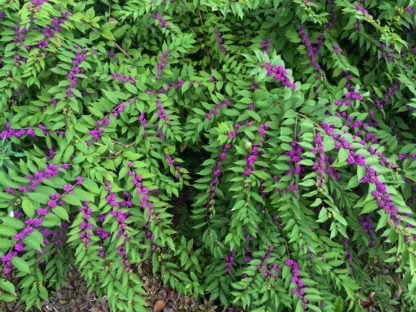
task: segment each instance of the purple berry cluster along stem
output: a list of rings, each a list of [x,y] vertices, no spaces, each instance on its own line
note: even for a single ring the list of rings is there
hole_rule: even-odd
[[[224,41],[221,35],[222,35],[220,31],[217,29],[214,30],[214,31],[216,35],[215,40],[219,45],[218,44],[218,48],[223,54],[227,54],[228,52],[226,48],[225,49]]]
[[[120,113],[124,111],[126,107],[126,103],[125,102],[121,102],[120,104],[113,109],[111,113],[106,113],[102,120],[98,120],[96,123],[96,128],[92,130],[89,130],[89,134],[92,136],[93,142],[92,142],[89,140],[86,141],[87,145],[91,145],[94,142],[97,142],[104,131],[104,128],[110,125],[111,121],[109,115],[112,115],[115,119],[119,119]],[[127,103],[131,103],[134,99],[130,99]]]
[[[164,94],[171,89],[177,89],[182,88],[185,82],[184,80],[180,79],[178,81],[170,83],[167,83],[165,87],[159,89],[158,91],[160,94]],[[190,81],[190,85],[193,85],[194,82],[192,81]]]
[[[368,243],[368,247],[374,247],[375,245],[375,236],[374,225],[372,222],[371,218],[371,214],[366,214],[368,215],[361,215],[358,217],[358,221],[359,221],[363,229],[363,233],[368,234],[369,234],[370,238],[369,242]]]
[[[303,305],[303,309],[306,310],[307,308],[308,299],[305,296],[305,292],[303,280],[299,278],[299,274],[298,263],[292,259],[288,259],[287,261],[286,259],[285,265],[289,267],[291,270],[293,276],[291,280],[291,282],[295,284],[295,287],[292,288],[292,293],[299,296],[299,299],[302,301]]]
[[[291,82],[287,76],[287,72],[284,68],[283,66],[274,65],[272,66],[270,62],[269,63],[268,61],[264,63],[263,68],[266,68],[268,76],[272,76],[274,80],[279,80],[282,84],[283,86],[291,88],[296,91],[296,87],[295,83]]]
[[[116,220],[118,225],[117,226],[118,232],[116,236],[117,239],[123,238],[123,243],[117,246],[117,250],[119,251],[119,256],[123,257],[120,263],[121,264],[125,266],[128,266],[129,264],[128,260],[126,256],[126,252],[124,247],[123,244],[127,243],[129,239],[129,234],[128,227],[127,223],[125,223],[126,218],[129,216],[129,211],[123,212],[121,211],[123,210],[112,210],[111,214],[115,219]]]
[[[152,15],[152,18],[157,21],[157,27],[165,28],[166,29],[170,30],[171,28],[170,24],[166,22],[165,18],[159,13],[156,13]]]
[[[130,83],[134,85],[136,84],[136,81],[134,77],[132,76],[124,75],[121,73],[113,72],[111,76],[113,81],[118,81],[122,83]]]
[[[276,279],[280,277],[280,274],[281,270],[278,265],[277,263],[269,264],[265,261],[270,258],[270,254],[273,250],[274,248],[275,247],[271,246],[269,248],[265,250],[263,255],[261,257],[261,264],[256,266],[257,271],[261,274],[266,278],[271,278],[269,277]]]
[[[141,112],[138,117],[138,119],[145,130],[143,131],[143,135],[146,136],[147,136],[147,129],[149,128],[148,123],[148,121],[146,117],[145,116],[145,112]]]
[[[25,244],[23,241],[29,234],[33,232],[35,228],[40,228],[47,214],[54,213],[54,209],[58,204],[62,206],[66,204],[62,198],[67,192],[62,194],[58,193],[51,194],[47,203],[48,208],[38,208],[36,211],[37,216],[34,218],[29,218],[24,222],[26,226],[19,232],[13,236],[14,242],[15,242],[11,250],[4,254],[1,259],[3,267],[3,274],[9,274],[13,267],[11,260],[12,258],[17,256],[21,253],[25,251]],[[77,178],[77,184],[81,184],[83,179],[80,177]]]
[[[247,168],[244,172],[245,177],[249,177],[253,171],[255,162],[256,162],[257,158],[258,151],[258,147],[257,145],[253,145],[250,150],[250,152],[246,160]]]
[[[357,4],[354,4],[355,9],[360,12],[364,14],[365,16],[369,16],[369,14],[367,10],[361,6]]]
[[[143,180],[141,175],[134,172],[133,168],[134,164],[130,162],[129,164],[129,169],[128,174],[132,177],[132,181],[136,189],[137,196],[139,197],[141,206],[147,213],[147,217],[148,217],[147,221],[143,227],[145,234],[145,239],[151,241],[151,247],[153,251],[156,249],[156,245],[152,242],[156,239],[150,228],[150,223],[154,221],[154,205],[149,196],[150,195],[150,191],[147,187],[143,185]]]
[[[395,82],[392,86],[387,88],[387,93],[382,96],[383,97],[376,99],[375,97],[377,96],[374,94],[373,93],[372,98],[374,102],[374,104],[378,109],[382,110],[384,109],[384,105],[386,105],[390,102],[390,98],[393,99],[397,95],[395,94],[399,91],[400,85],[400,81]]]
[[[76,86],[77,79],[76,75],[81,73],[81,70],[79,66],[82,62],[86,60],[87,56],[86,53],[86,49],[82,49],[81,53],[78,53],[78,46],[76,46],[76,48],[77,52],[75,56],[75,60],[72,61],[72,65],[73,67],[71,71],[69,73],[67,77],[70,81],[70,86],[66,91],[67,96],[70,97],[74,96],[73,92],[72,91]]]
[[[207,112],[206,111],[205,116],[208,120],[212,120],[217,117],[219,113],[223,108],[225,109],[229,107],[230,106],[230,102],[229,99],[225,99],[224,102],[225,103],[218,103],[217,106],[211,109],[211,112]]]
[[[368,183],[374,185],[375,189],[370,193],[376,201],[379,208],[383,209],[390,217],[390,222],[393,226],[393,224],[400,224],[401,217],[398,206],[393,203],[391,194],[388,193],[386,184],[380,181],[379,177],[376,173],[375,169],[371,166],[367,165],[364,157],[360,154],[356,153],[350,142],[349,143],[345,136],[341,136],[335,133],[334,134],[334,129],[330,124],[322,123],[321,126],[323,130],[344,148],[348,150],[349,154],[346,160],[349,165],[355,165],[362,167],[366,170],[366,175],[362,176],[361,183]]]
[[[229,253],[230,254],[225,257],[226,267],[224,270],[226,274],[227,273],[229,276],[232,272],[232,271],[235,259],[235,254],[236,256],[237,251],[233,249],[232,248],[229,252]]]
[[[85,245],[88,246],[88,245],[90,241],[91,232],[93,225],[94,224],[88,221],[92,218],[91,217],[92,210],[89,206],[89,201],[85,199],[83,206],[80,207],[80,212],[84,213],[83,214],[83,220],[79,226],[80,230],[81,230],[80,237]]]
[[[319,71],[321,67],[316,59],[316,54],[318,54],[318,48],[314,47],[311,42],[303,26],[301,26],[299,30],[299,34],[301,37],[301,41],[305,46],[307,49],[307,55],[310,60],[310,64],[313,68],[315,71]],[[320,76],[319,74],[318,77]]]
[[[215,192],[218,186],[219,182],[219,178],[221,174],[221,167],[223,166],[223,162],[227,157],[227,153],[231,148],[231,144],[226,144],[223,148],[222,146],[222,151],[218,157],[217,161],[214,166],[213,177],[213,178],[210,185],[209,192],[210,196],[209,197],[209,203],[213,203],[215,202],[216,192]]]
[[[227,138],[230,139],[236,138],[237,133],[240,128],[241,128],[240,123],[239,125],[238,123],[233,126],[233,130],[228,132],[227,133]]]
[[[352,262],[352,257],[350,249],[348,248],[348,244],[349,240],[346,238],[345,237],[342,241],[342,245],[344,246],[345,251],[344,251],[346,258],[347,262],[350,263]]]
[[[263,40],[261,44],[261,47],[264,53],[267,54],[269,53],[271,43],[271,39],[270,38],[266,38],[268,39]]]
[[[98,253],[99,257],[103,258],[105,257],[105,253],[103,245],[106,239],[108,239],[110,237],[110,233],[104,230],[103,228],[103,224],[105,221],[108,214],[100,214],[98,217],[97,227],[95,231],[94,232],[95,235],[99,237],[99,242]]]
[[[45,180],[49,180],[60,173],[59,168],[66,170],[70,168],[69,164],[56,165],[54,164],[49,164],[45,170],[40,170],[36,172],[32,175],[27,175],[25,178],[29,180],[29,186],[23,185],[20,186],[16,189],[9,187],[6,188],[6,192],[12,194],[17,191],[24,193],[32,192],[36,190],[37,185],[42,184]]]
[[[62,30],[62,26],[69,18],[69,12],[65,11],[64,10],[61,14],[60,18],[56,17],[51,20],[51,25],[46,25],[42,34],[43,34],[43,38],[38,40],[37,47],[40,49],[44,49],[48,48],[51,39],[54,35]]]
[[[292,192],[299,189],[299,186],[294,177],[297,176],[299,177],[302,172],[303,169],[301,164],[302,149],[300,145],[299,144],[298,140],[295,140],[291,142],[292,149],[285,154],[291,158],[288,160],[288,164],[293,167],[287,171],[287,175],[291,177],[290,183],[289,186],[289,191]]]
[[[15,129],[11,127],[9,121],[6,125],[6,129],[0,132],[0,139],[6,138],[9,139],[13,137],[19,138],[26,134],[30,137],[36,137],[37,135],[33,127]],[[41,124],[37,127],[43,131],[44,135],[48,135],[49,134],[46,130],[42,124]]]
[[[181,177],[181,167],[178,165],[174,165],[175,161],[171,156],[170,154],[166,153],[165,156],[168,163],[168,165],[170,168],[174,168],[175,172],[175,177],[177,178]]]
[[[321,133],[317,130],[315,132],[315,137],[314,142],[316,146],[315,150],[317,153],[317,160],[312,167],[313,170],[317,170],[318,177],[317,180],[317,186],[322,185],[320,184],[325,184],[325,179],[324,174],[327,162],[325,153],[325,149],[323,144],[322,137]]]
[[[169,50],[166,50],[163,55],[162,53],[159,58],[159,62],[156,68],[157,71],[156,80],[160,80],[164,72],[163,69],[167,67],[168,58],[172,55],[171,54]]]

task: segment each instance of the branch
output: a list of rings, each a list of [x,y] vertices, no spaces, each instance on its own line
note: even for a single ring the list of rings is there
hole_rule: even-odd
[[[119,45],[116,41],[109,39],[107,39],[113,42],[119,51],[120,50],[127,58],[131,59],[132,57]],[[88,23],[88,22],[81,20],[85,24],[89,26],[93,31],[103,36],[102,32]]]

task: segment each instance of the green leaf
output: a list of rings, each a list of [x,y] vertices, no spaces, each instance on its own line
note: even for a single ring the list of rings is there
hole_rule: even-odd
[[[105,95],[107,99],[108,99],[115,104],[117,104],[119,99],[115,92],[109,91],[104,89],[104,90],[101,91],[105,94]]]
[[[342,298],[341,297],[337,297],[337,298],[334,304],[334,312],[343,312],[344,310],[344,302]]]
[[[44,193],[36,192],[33,193],[29,193],[28,196],[34,201],[38,203],[44,204],[48,202],[50,196]]]
[[[2,171],[0,171],[0,182],[4,187],[8,187],[17,188],[19,187],[19,185],[13,182],[6,177]]]
[[[335,127],[340,127],[342,126],[342,122],[341,118],[340,118],[336,116],[331,116],[324,119],[325,124],[326,123],[335,125]]]
[[[360,213],[361,214],[369,213],[377,209],[378,207],[377,203],[375,202],[377,201],[371,200],[367,202],[364,206],[364,207]]]
[[[111,31],[115,26],[115,25],[109,22],[108,22],[101,26],[101,32],[104,38],[111,40],[115,40],[115,38]]]
[[[357,176],[353,176],[349,181],[347,187],[346,186],[345,190],[349,190],[354,188],[357,187],[360,183],[360,181],[359,181]]]
[[[315,185],[315,181],[311,179],[306,179],[308,180],[303,181],[300,183],[299,184],[299,185],[309,187]]]
[[[60,224],[61,220],[55,215],[51,213],[48,213],[45,217],[43,221],[42,225],[46,227],[52,227],[57,225]]]
[[[7,227],[3,225],[1,226],[0,227],[0,235],[2,235],[8,237],[12,237],[17,233],[15,229]]]
[[[28,263],[20,257],[12,257],[11,261],[13,264],[20,272],[28,274],[31,272]]]
[[[6,250],[14,246],[14,242],[12,240],[4,238],[0,238],[0,249],[2,250]],[[11,235],[9,236],[14,236],[12,235]],[[14,232],[13,234],[15,234]]]
[[[339,152],[338,153],[338,159],[340,163],[342,163],[346,161],[348,157],[350,152],[348,152],[350,151],[344,148],[340,148]]]
[[[80,199],[74,195],[72,195],[66,194],[62,199],[67,203],[74,206],[78,206],[78,207],[82,206]]]
[[[6,292],[15,296],[16,296],[15,287],[12,283],[2,278],[0,278],[0,289],[1,289]]]
[[[125,159],[132,160],[136,160],[140,158],[142,156],[138,153],[130,151],[127,151],[122,154],[127,158]]]
[[[7,294],[0,294],[0,302],[11,302],[16,300],[16,296]]]
[[[261,122],[261,118],[259,114],[258,114],[252,110],[247,110],[246,112],[254,119],[258,122],[260,123]]]
[[[137,88],[133,85],[131,83],[128,83],[124,84],[125,88],[130,92],[133,94],[137,94],[138,92]]]
[[[25,213],[28,217],[33,218],[35,213],[35,207],[33,203],[29,198],[25,197],[24,197],[22,201],[22,208]]]
[[[318,207],[322,202],[321,198],[316,198],[314,202],[309,206],[311,207]]]
[[[326,208],[322,208],[319,213],[319,214],[317,222],[321,223],[327,221],[328,219],[328,210]]]
[[[69,221],[68,214],[66,210],[64,210],[66,209],[60,206],[58,206],[53,209],[54,214],[58,216],[59,218],[64,220]]]
[[[95,182],[90,179],[85,179],[83,183],[82,184],[85,189],[96,194],[99,194],[100,192],[100,190],[98,186]]]
[[[27,246],[31,247],[31,249],[36,250],[41,250],[41,246],[43,246],[43,237],[40,233],[39,231],[35,230],[27,236],[25,238],[23,241]]]
[[[18,229],[19,230],[24,228],[25,226],[24,222],[22,220],[12,217],[8,216],[3,219],[4,223],[4,225],[10,227],[14,229]]]
[[[270,175],[264,171],[260,170],[254,170],[253,172],[254,176],[255,174],[258,178],[266,180],[270,179]]]

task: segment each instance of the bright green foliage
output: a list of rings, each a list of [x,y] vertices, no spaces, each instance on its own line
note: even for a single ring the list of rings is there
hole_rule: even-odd
[[[150,273],[180,293],[206,299],[222,306],[235,306],[247,311],[364,311],[370,306],[379,311],[412,311],[416,305],[416,137],[415,38],[416,6],[413,1],[335,1],[243,0],[194,0],[0,1],[0,249],[2,271],[0,279],[0,302],[23,301],[28,310],[47,301],[49,290],[60,288],[72,267],[79,269],[91,292],[107,298],[112,311],[148,311],[142,277]]]

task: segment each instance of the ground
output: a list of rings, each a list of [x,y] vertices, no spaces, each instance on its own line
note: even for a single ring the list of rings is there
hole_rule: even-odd
[[[43,305],[42,312],[110,312],[105,297],[101,298],[97,298],[94,294],[88,294],[86,284],[77,271],[72,271],[69,275],[66,284],[57,291],[50,293],[49,301]],[[191,297],[181,295],[168,288],[163,286],[160,282],[146,277],[142,277],[144,281],[145,288],[147,292],[147,300],[149,304],[149,311],[160,312],[174,312],[178,311],[188,312],[193,311],[197,312],[202,311],[210,312],[221,311],[234,311],[236,310],[221,309],[214,305],[196,300]],[[21,303],[11,303],[6,306],[0,303],[0,311],[15,312],[25,311],[25,306]],[[32,309],[33,312],[38,310]]]

